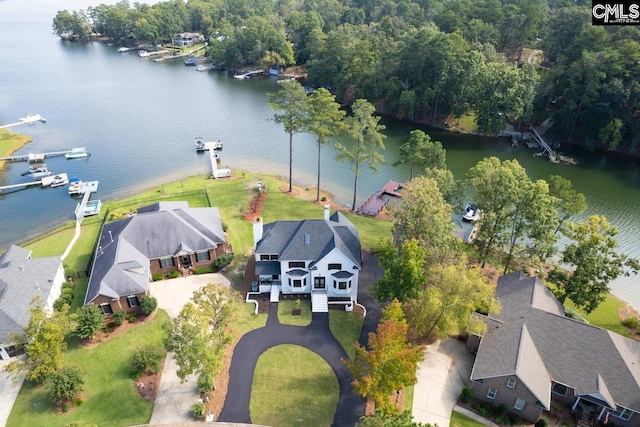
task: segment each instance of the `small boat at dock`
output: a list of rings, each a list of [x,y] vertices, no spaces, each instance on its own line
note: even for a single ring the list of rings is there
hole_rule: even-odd
[[[207,64],[203,64],[196,67],[196,71],[203,72],[209,71],[215,69],[215,65],[211,63]]]
[[[21,173],[21,176],[26,176],[39,172],[43,172],[47,170],[47,166],[44,164],[36,164],[31,166],[30,166],[28,171]]]
[[[89,154],[86,150],[86,148],[84,147],[76,147],[78,148],[73,148],[70,153],[65,154],[65,158],[70,159],[86,158]]]
[[[80,195],[82,194],[83,182],[80,180],[71,182],[69,179],[70,183],[70,184],[68,188],[68,194],[71,195]]]
[[[53,189],[54,188],[66,185],[69,181],[67,175],[65,174],[61,174],[59,175],[55,175],[52,180],[50,185]]]
[[[37,168],[30,172],[31,175],[34,180],[38,180],[49,176],[53,174],[53,172],[49,170],[48,169],[46,165],[47,164],[42,164],[41,167]]]
[[[184,62],[185,65],[188,66],[195,66],[197,63],[197,57],[193,56],[192,57],[188,57]]]
[[[204,141],[204,138],[200,137],[196,137],[195,142],[196,152],[202,152],[212,150],[210,149],[216,150],[220,150],[223,148],[223,144],[220,140],[216,141]]]
[[[466,207],[464,212],[462,216],[462,219],[469,222],[473,222],[477,220],[481,214],[481,211],[474,205],[470,203],[466,205]]]

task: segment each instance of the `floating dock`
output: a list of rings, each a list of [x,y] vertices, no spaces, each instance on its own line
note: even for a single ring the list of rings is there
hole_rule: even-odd
[[[22,183],[3,186],[0,187],[0,194],[3,194],[7,192],[7,190],[11,190],[25,188],[32,186],[42,185],[42,181],[34,181],[32,182],[28,182]]]
[[[252,70],[247,72],[243,74],[238,74],[234,75],[234,78],[239,79],[245,79],[249,78],[254,75],[258,75],[264,73],[265,71],[261,69],[262,70]]]
[[[76,220],[80,222],[84,219],[85,213],[85,209],[87,208],[87,204],[92,193],[97,192],[98,188],[99,181],[89,181],[87,182],[83,182],[81,191],[79,192],[83,194],[82,200],[76,207],[75,212]]]
[[[67,154],[72,152],[74,150],[66,150],[62,151],[52,152],[33,154],[35,153],[31,153],[6,157],[1,157],[0,162],[18,162],[22,161],[33,162],[41,162],[47,158],[54,157],[63,156]]]
[[[19,119],[19,121],[11,124],[0,126],[0,129],[7,128],[14,126],[25,124],[32,124],[36,122],[40,122],[44,123],[47,121],[43,117],[38,114],[32,114],[28,113],[24,117]]]
[[[218,163],[220,160],[220,154],[213,149],[209,149],[209,158],[211,166],[211,178],[216,179],[226,177],[231,177],[231,170],[229,167],[223,168],[218,168]]]
[[[169,50],[164,50],[150,51],[146,51],[142,50],[138,51],[138,56],[144,58],[160,55],[164,54],[169,53]]]

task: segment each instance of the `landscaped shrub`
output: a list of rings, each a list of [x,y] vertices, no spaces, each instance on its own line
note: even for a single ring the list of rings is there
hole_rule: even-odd
[[[546,418],[542,417],[535,423],[535,427],[549,427],[549,422]]]
[[[71,280],[75,279],[77,272],[71,267],[67,265],[63,265],[65,277],[69,280]]]
[[[220,269],[224,268],[231,263],[233,259],[233,255],[229,254],[221,254],[215,261],[215,265]]]
[[[66,287],[68,288],[63,288],[61,291],[61,297],[70,302],[73,298],[73,288],[72,288]]]
[[[492,405],[490,403],[486,403],[478,409],[479,414],[485,418],[489,418],[493,417],[494,413],[494,409]]]
[[[198,376],[197,383],[198,392],[205,393],[214,389],[215,385],[214,378],[212,374],[208,372],[205,372]]]
[[[131,374],[133,378],[137,380],[145,374],[155,374],[160,370],[161,361],[164,356],[150,347],[146,346],[137,349],[133,357],[133,365],[131,369]]]
[[[162,273],[153,273],[152,276],[152,281],[159,281],[164,279],[164,274]]]
[[[61,288],[62,290],[69,289],[73,289],[74,286],[73,283],[69,282],[63,282]]]
[[[194,271],[196,275],[213,273],[215,271],[213,267],[196,267]]]
[[[500,403],[496,409],[496,416],[499,417],[504,417],[507,415],[508,411],[508,406],[504,403]]]
[[[640,328],[640,321],[635,317],[629,317],[622,322],[623,325],[629,328],[636,329]]]
[[[201,420],[205,418],[204,409],[204,404],[201,402],[196,402],[192,407],[192,413],[195,419],[197,420]]]
[[[510,424],[510,420],[508,416],[509,415],[499,415],[495,417],[495,422],[500,425],[508,425]]]
[[[85,382],[83,373],[79,368],[72,366],[65,366],[54,372],[48,379],[48,387],[50,395],[55,399],[60,399],[69,400],[73,399],[84,391]]]
[[[511,424],[514,425],[520,425],[522,422],[521,416],[517,414],[512,414],[511,417]]]
[[[81,398],[76,398],[73,403],[74,406],[79,407],[84,403],[84,400]]]
[[[228,230],[228,226],[223,220],[222,223],[222,227],[224,232],[226,232]]]
[[[126,314],[125,310],[123,309],[119,309],[113,313],[113,322],[117,325],[122,325],[124,321]]]
[[[146,295],[141,298],[141,310],[143,314],[148,315],[152,313],[157,307],[157,299],[152,296]]]
[[[173,279],[178,277],[182,274],[177,270],[175,270],[168,272],[167,275],[168,278]]]
[[[79,307],[76,311],[76,318],[77,324],[75,332],[81,339],[93,338],[94,336],[104,324],[104,318],[101,309],[92,303],[91,305]]]
[[[465,403],[469,402],[473,399],[474,395],[474,393],[470,386],[465,386],[462,390],[460,397],[461,401]]]
[[[129,315],[125,317],[127,318],[127,319],[130,323],[134,323],[137,319],[135,315]]]

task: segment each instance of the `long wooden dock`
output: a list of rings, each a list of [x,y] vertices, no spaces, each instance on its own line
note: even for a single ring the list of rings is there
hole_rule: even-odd
[[[250,76],[261,74],[265,72],[265,71],[261,69],[259,70],[252,70],[242,74],[238,74],[234,75],[234,78],[239,79],[246,79],[252,77]]]
[[[40,122],[44,123],[47,121],[43,117],[38,114],[26,114],[25,117],[19,119],[19,121],[17,122],[1,126],[0,125],[0,129],[7,128],[19,125],[26,124],[31,124],[39,121]]]
[[[41,185],[43,181],[31,181],[33,182],[28,182],[22,183],[3,186],[0,187],[0,194],[3,194],[8,190],[23,188],[28,188],[26,187]]]
[[[52,157],[64,156],[64,155],[73,151],[74,150],[66,150],[62,151],[52,152],[33,154],[35,153],[31,153],[6,157],[1,157],[0,162],[18,162],[22,161],[33,162],[40,162],[47,158]]]
[[[92,192],[97,192],[98,188],[99,181],[91,181],[87,182],[83,182],[81,193],[83,193],[83,197],[81,202],[76,206],[75,215],[77,221],[81,222],[84,218],[84,212],[88,201],[90,197]]]

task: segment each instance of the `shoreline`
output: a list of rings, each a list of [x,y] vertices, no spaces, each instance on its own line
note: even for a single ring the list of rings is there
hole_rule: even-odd
[[[33,137],[17,133],[2,129],[0,132],[0,157],[6,157],[10,156],[16,152],[30,142],[33,141]],[[2,170],[6,161],[0,161],[0,170]]]

